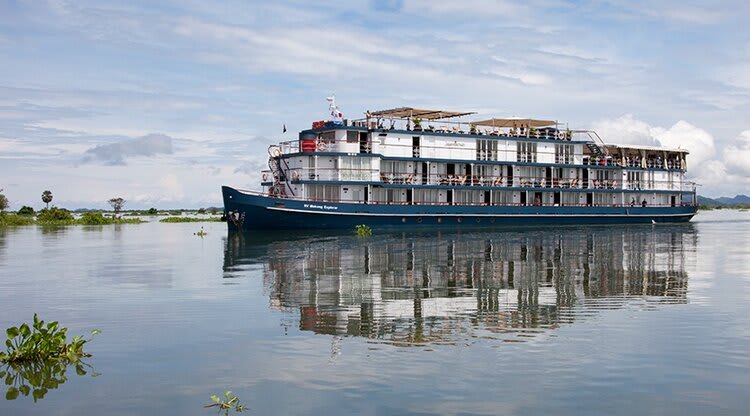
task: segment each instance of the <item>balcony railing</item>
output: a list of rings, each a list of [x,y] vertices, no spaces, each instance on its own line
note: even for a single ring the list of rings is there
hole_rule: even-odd
[[[372,169],[295,168],[290,170],[286,173],[293,183],[302,181],[363,182],[402,185],[425,185],[459,187],[472,187],[476,186],[491,187],[511,187],[564,189],[627,190],[646,191],[644,190],[692,192],[695,186],[693,182],[685,181],[653,180],[623,181],[611,178],[599,179],[592,178],[586,179],[576,177],[552,178],[542,175],[518,176],[482,175],[430,174],[424,175],[420,173],[408,172],[383,172]],[[262,176],[266,183],[273,181],[270,170],[262,171]]]

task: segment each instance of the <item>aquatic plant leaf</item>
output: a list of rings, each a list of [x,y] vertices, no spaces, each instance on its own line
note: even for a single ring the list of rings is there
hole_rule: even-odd
[[[48,391],[46,388],[41,388],[33,390],[32,395],[35,400],[41,399],[45,396]]]
[[[20,333],[18,328],[16,327],[11,327],[6,330],[6,335],[7,333],[8,340],[15,338]],[[6,346],[8,343],[9,342],[6,342]]]
[[[13,400],[17,398],[19,394],[19,390],[14,387],[11,387],[7,390],[6,395],[6,400]]]
[[[31,334],[31,331],[28,325],[29,324],[23,323],[19,329],[19,330],[22,336],[26,338],[27,337]]]

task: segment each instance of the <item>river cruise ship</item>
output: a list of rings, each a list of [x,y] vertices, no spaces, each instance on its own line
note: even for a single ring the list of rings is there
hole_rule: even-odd
[[[368,112],[359,120],[345,120],[332,98],[328,97],[331,119],[313,122],[310,129],[301,131],[297,140],[282,142],[269,148],[268,170],[261,172],[261,192],[222,186],[226,219],[231,229],[352,229],[361,223],[374,229],[400,227],[483,227],[497,225],[592,224],[685,222],[695,215],[697,207],[695,184],[685,179],[687,150],[605,143],[593,130],[570,130],[556,121],[526,118],[493,118],[464,121],[475,113],[404,107]]]

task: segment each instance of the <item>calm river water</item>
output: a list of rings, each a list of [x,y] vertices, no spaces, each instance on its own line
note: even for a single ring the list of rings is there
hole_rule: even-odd
[[[22,394],[13,401],[3,398],[9,386],[1,384],[0,415],[211,415],[209,396],[232,389],[255,415],[515,414],[598,415],[606,414],[745,415],[750,411],[750,218],[749,212],[701,212],[690,224],[676,225],[505,229],[463,232],[376,233],[367,239],[345,234],[228,234],[224,223],[151,224],[47,229],[32,227],[0,229],[0,328],[31,320],[34,313],[69,327],[71,335],[102,331],[90,344],[85,376],[68,367],[64,380],[36,401]],[[18,387],[23,375],[10,371],[4,381]],[[194,235],[202,224],[208,234],[202,238]]]

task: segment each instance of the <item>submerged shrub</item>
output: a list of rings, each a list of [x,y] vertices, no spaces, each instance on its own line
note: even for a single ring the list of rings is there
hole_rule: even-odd
[[[27,206],[23,206],[22,208],[17,211],[18,216],[19,215],[32,216],[36,213],[32,207]]]
[[[82,214],[81,218],[77,221],[81,224],[86,225],[100,225],[109,224],[113,223],[113,220],[104,216],[102,212],[94,211],[90,211]]]
[[[165,217],[167,218],[160,219],[159,222],[168,223],[177,223],[198,222],[221,222],[221,217],[208,218],[186,217]]]
[[[6,213],[0,212],[0,227],[9,226],[15,226],[30,225],[34,223],[33,218],[29,216],[13,214],[14,213]]]
[[[53,207],[48,209],[46,208],[41,210],[37,215],[37,222],[44,224],[71,224],[75,221],[73,216],[71,212],[67,210],[62,208]]]

